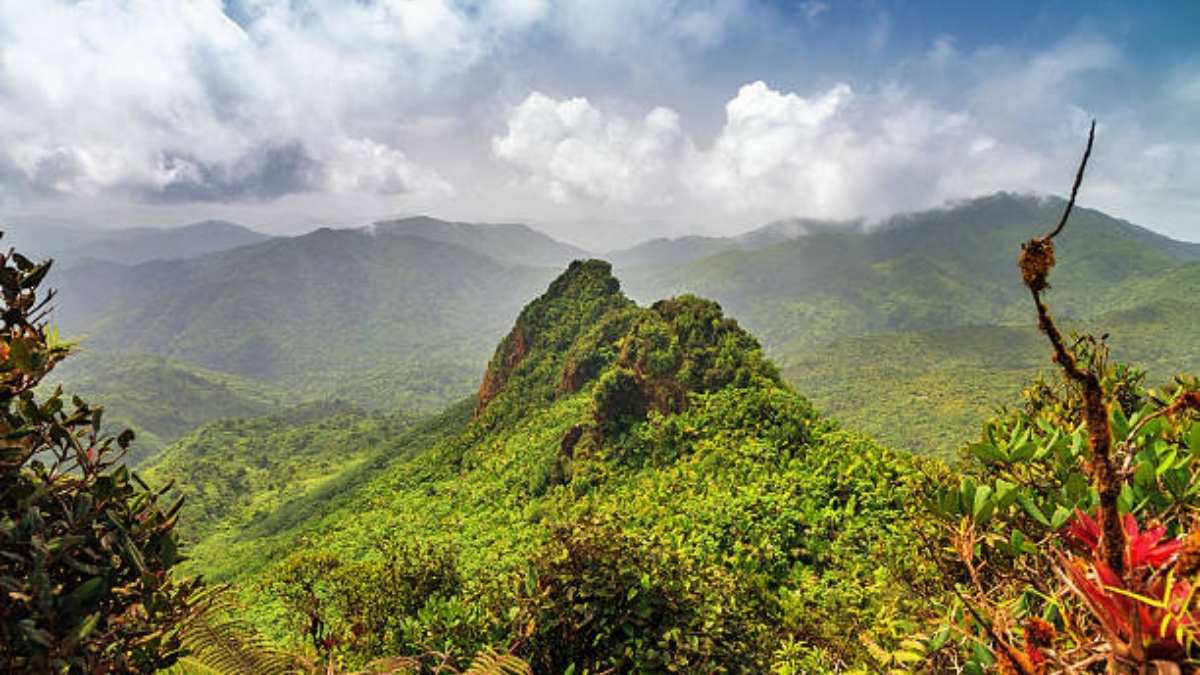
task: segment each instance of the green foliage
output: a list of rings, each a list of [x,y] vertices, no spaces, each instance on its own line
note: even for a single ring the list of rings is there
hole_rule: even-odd
[[[746,597],[728,570],[717,566],[706,568],[658,542],[630,535],[617,523],[586,516],[576,521],[554,527],[542,549],[531,559],[532,570],[517,601],[516,625],[523,626],[521,652],[539,672],[713,672],[733,670],[754,671],[764,668],[765,616],[754,597]]]
[[[1080,390],[1072,381],[1038,379],[1022,392],[1022,406],[1003,411],[987,423],[979,440],[963,448],[963,475],[956,485],[945,486],[936,501],[936,509],[947,525],[948,563],[954,574],[966,573],[967,591],[978,606],[1006,605],[1010,623],[1044,620],[1060,637],[1059,651],[1086,648],[1089,637],[1108,634],[1092,623],[1081,628],[1067,624],[1068,617],[1086,615],[1089,610],[1082,598],[1053,589],[1056,574],[1072,578],[1070,586],[1103,598],[1113,587],[1124,593],[1116,604],[1094,609],[1099,621],[1128,622],[1115,607],[1140,593],[1163,591],[1153,582],[1169,570],[1162,560],[1151,580],[1132,574],[1108,577],[1106,563],[1096,562],[1094,549],[1078,562],[1065,563],[1064,544],[1095,524],[1086,514],[1095,512],[1100,500],[1096,487],[1085,472],[1091,460]],[[1188,409],[1200,382],[1182,375],[1160,392],[1143,387],[1144,373],[1121,365],[1108,366],[1104,343],[1085,336],[1074,342],[1075,357],[1104,374],[1101,382],[1109,407],[1109,424],[1116,444],[1117,460],[1129,467],[1117,504],[1129,531],[1129,556],[1143,556],[1160,544],[1178,547],[1177,538],[1190,527],[1190,513],[1200,506],[1200,470],[1196,451],[1200,446],[1200,419]],[[977,637],[963,646],[989,646],[972,660],[981,669],[992,652],[1028,641],[999,627],[1000,638],[985,634],[981,620],[960,616],[959,620],[972,625]],[[1137,545],[1138,522],[1164,526],[1156,535],[1148,524],[1144,541]],[[1158,653],[1165,658],[1175,648],[1162,643]],[[1088,575],[1094,566],[1103,582]]]
[[[267,384],[229,374],[207,370],[181,362],[145,355],[111,355],[85,351],[55,371],[53,380],[112,411],[106,421],[114,428],[133,428],[140,442],[125,459],[130,465],[136,465],[199,426],[216,419],[259,417],[284,406],[285,396]]]
[[[492,362],[494,394],[472,418],[466,403],[433,421],[399,431],[365,454],[359,469],[335,473],[335,489],[306,491],[249,522],[231,512],[200,531],[193,566],[236,583],[257,625],[285,643],[329,651],[349,665],[363,666],[380,654],[461,668],[485,648],[501,646],[529,659],[534,668],[679,670],[694,672],[782,669],[781,643],[803,643],[808,663],[872,664],[861,635],[869,632],[881,648],[898,649],[913,623],[933,610],[921,598],[936,595],[937,580],[912,544],[919,526],[914,517],[924,483],[921,464],[856,435],[838,431],[778,378],[753,339],[711,303],[690,297],[641,309],[623,298],[603,265],[579,263],[520,319]],[[407,585],[376,582],[387,566],[378,542],[410,541],[437,553],[406,564],[425,571],[437,559],[437,578],[461,580],[410,597]],[[595,433],[598,410],[608,419],[619,409],[620,433]],[[364,436],[340,435],[339,456],[353,456]],[[266,456],[284,455],[270,449],[283,426],[262,436]],[[669,385],[686,405],[657,405]],[[639,395],[646,406],[623,407]]]
[[[377,546],[377,558],[347,564],[327,552],[303,550],[289,557],[279,568],[267,584],[267,592],[280,599],[289,612],[294,623],[320,653],[339,652],[370,659],[396,653],[406,647],[406,624],[428,603],[455,595],[463,585],[452,557],[446,550],[426,544],[384,541]]]
[[[218,590],[210,594],[199,613],[187,621],[182,632],[182,642],[187,654],[172,666],[162,671],[162,675],[209,675],[216,672],[222,675],[259,675],[263,673],[283,673],[298,672],[303,665],[295,654],[280,649],[266,640],[242,615],[245,610],[226,594]]]
[[[129,367],[111,377],[68,379],[140,432],[145,448],[164,446],[196,426],[221,416],[249,417],[270,412],[253,403],[285,389],[292,404],[325,399],[345,400],[365,410],[435,412],[478,387],[478,370],[519,308],[553,277],[544,266],[579,252],[520,226],[482,227],[412,218],[364,232],[326,230],[176,262],[123,266],[95,263],[68,270],[60,281],[68,291],[56,310],[65,331],[90,336],[84,344],[105,362],[116,352],[135,364],[151,355],[169,360],[165,368]],[[737,239],[659,241],[641,252],[623,276],[632,297],[642,300],[692,293],[715,299],[763,342],[767,354],[784,367],[789,381],[831,415],[900,448],[946,456],[1045,362],[1028,329],[1027,296],[1012,273],[1011,253],[1033,224],[1047,222],[1061,206],[1059,201],[999,194],[932,211],[898,216],[866,232],[850,225],[818,227],[802,238],[767,231]],[[1093,211],[1081,210],[1061,242],[1070,255],[1059,268],[1063,289],[1060,310],[1080,328],[1111,330],[1117,357],[1146,366],[1157,380],[1200,367],[1200,344],[1183,321],[1200,310],[1200,269],[1195,248]],[[599,353],[586,351],[571,362],[586,371]],[[234,382],[213,382],[215,372],[238,376]],[[336,326],[337,340],[312,326]],[[709,254],[677,255],[679,247]]]
[[[39,301],[37,291],[51,264],[36,264],[12,251],[0,257],[0,290],[4,306],[0,343],[0,585],[5,597],[0,609],[0,663],[7,672],[143,672],[171,664],[180,652],[179,625],[190,614],[198,581],[174,581],[167,575],[179,560],[174,530],[179,504],[165,510],[158,503],[163,491],[152,491],[117,460],[133,439],[128,431],[114,438],[101,435],[103,411],[75,397],[69,404],[59,389],[39,401],[35,388],[71,349],[40,321],[50,295]]]
[[[177,364],[238,376],[288,393],[290,403],[339,397],[367,410],[407,409],[434,412],[467,394],[478,381],[478,367],[519,308],[553,277],[553,271],[505,264],[457,245],[386,228],[378,232],[322,229],[299,237],[274,239],[253,245],[183,260],[126,266],[96,262],[65,269],[56,282],[67,291],[55,311],[63,330],[85,336],[88,350],[105,355],[156,356]]]
[[[828,345],[780,359],[785,379],[807,395],[822,412],[891,446],[923,454],[952,458],[964,439],[974,436],[985,422],[1031,380],[1052,366],[1045,357],[1045,346],[1033,327],[990,325],[921,332],[890,333],[841,339]],[[1138,309],[1112,311],[1088,321],[1065,321],[1064,328],[1096,327],[1108,333],[1114,359],[1144,368],[1150,381],[1167,381],[1178,372],[1200,372],[1200,333],[1181,329],[1180,318],[1200,313],[1200,303],[1180,299],[1185,296],[1200,297],[1200,288],[1184,274],[1173,274],[1151,288],[1136,290],[1127,302],[1136,302]]]
[[[511,654],[501,654],[492,648],[488,648],[475,657],[470,666],[464,675],[533,675],[533,671],[525,661]]]
[[[267,513],[294,499],[327,489],[377,456],[386,447],[388,438],[409,424],[406,416],[370,416],[346,404],[335,402],[300,406],[269,416],[250,420],[229,419],[210,423],[196,430],[143,464],[142,473],[151,481],[175,484],[174,493],[187,499],[183,510],[187,524],[182,533],[191,543],[215,531],[219,522],[224,533],[233,537]]]
[[[1013,253],[1031,230],[1060,216],[1062,201],[998,194],[937,210],[898,216],[865,232],[849,227],[832,228],[768,247],[725,252],[685,265],[643,265],[622,275],[628,292],[637,300],[687,292],[714,299],[762,342],[768,356],[781,365],[786,378],[826,413],[895,447],[947,457],[1036,372],[1049,366],[1031,323],[1028,295],[1013,270]],[[1186,320],[1200,311],[1200,271],[1195,246],[1173,241],[1098,212],[1076,209],[1071,227],[1058,240],[1065,256],[1056,271],[1056,310],[1072,328],[1110,333],[1116,358],[1147,368],[1156,380],[1200,369],[1200,339]]]

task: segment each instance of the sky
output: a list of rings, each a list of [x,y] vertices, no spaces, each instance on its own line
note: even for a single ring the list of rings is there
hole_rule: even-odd
[[[231,219],[273,234],[416,214],[483,222],[526,222],[563,239],[601,251],[657,236],[736,233],[778,218],[872,219],[1001,190],[1061,194],[1067,190],[1092,117],[1098,120],[1097,144],[1080,202],[1180,239],[1200,239],[1200,2],[1024,2],[984,3],[863,0],[189,0],[0,0],[0,221],[43,217],[106,227],[180,224],[210,218]]]

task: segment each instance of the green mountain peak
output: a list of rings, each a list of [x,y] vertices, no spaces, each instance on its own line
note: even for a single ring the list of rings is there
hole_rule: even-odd
[[[585,431],[598,442],[619,435],[653,411],[669,415],[686,410],[693,395],[726,388],[780,383],[778,372],[763,356],[760,343],[733,320],[725,317],[719,304],[690,295],[660,301],[643,309],[624,296],[609,264],[598,260],[576,261],[550,285],[548,291],[525,307],[513,328],[497,348],[481,383],[475,416],[487,429],[513,423],[533,410],[579,394],[590,397],[588,412],[568,435],[572,447]]]

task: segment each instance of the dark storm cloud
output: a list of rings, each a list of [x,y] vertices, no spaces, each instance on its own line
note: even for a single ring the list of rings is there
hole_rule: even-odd
[[[158,188],[139,188],[138,195],[149,202],[228,202],[246,200],[269,200],[292,193],[309,191],[320,187],[325,170],[321,163],[310,156],[301,143],[295,142],[278,146],[259,149],[230,166],[206,163],[184,153],[163,154],[162,169],[173,178]]]

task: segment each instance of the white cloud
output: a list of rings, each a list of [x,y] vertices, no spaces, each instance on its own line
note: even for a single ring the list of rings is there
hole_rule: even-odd
[[[453,187],[436,173],[412,162],[402,152],[368,139],[349,139],[342,142],[336,154],[329,163],[325,178],[327,186],[331,191],[342,193],[362,192],[384,194],[400,194],[415,193],[432,196],[453,194]]]
[[[830,162],[824,149],[843,143],[845,139],[830,131],[829,123],[853,96],[852,88],[840,83],[818,97],[807,99],[793,93],[781,94],[760,81],[742,87],[735,98],[726,105],[726,123],[691,180],[697,192],[717,199],[728,208],[738,211],[777,201],[781,194],[811,202],[828,199],[847,178],[841,170]]]
[[[344,151],[359,135],[353,127],[379,117],[396,114],[388,97],[361,97],[359,92],[420,91],[478,58],[480,51],[463,19],[443,0],[333,3],[303,15],[281,0],[255,4],[252,21],[244,28],[228,18],[218,0],[161,3],[154,0],[133,0],[123,3],[48,3],[38,11],[29,11],[27,4],[0,0],[0,26],[4,27],[0,76],[0,145],[14,176],[6,181],[9,191],[79,195],[115,190],[152,200],[221,200],[274,197],[291,192],[323,189],[329,181],[344,183]],[[429,170],[416,167],[399,153],[381,141],[368,140],[392,166],[389,180],[362,180],[358,185],[393,192],[425,189],[439,180],[395,180],[398,175],[429,177]]]
[[[827,218],[876,217],[997,190],[1064,191],[1092,114],[1075,103],[1078,80],[1118,64],[1117,53],[1105,42],[1068,42],[1026,58],[1006,53],[960,54],[948,40],[935,45],[931,67],[964,69],[976,76],[976,84],[949,101],[939,101],[896,82],[858,89],[841,82],[810,93],[779,91],[760,81],[744,85],[725,106],[725,123],[708,143],[691,138],[676,113],[660,108],[635,124],[597,109],[586,99],[555,100],[535,93],[511,112],[507,133],[492,140],[495,155],[517,168],[554,201],[640,207],[650,215],[666,205],[675,218],[753,222],[792,214]],[[1100,127],[1101,142],[1085,192],[1086,203],[1156,215],[1148,197],[1176,193],[1175,205],[1196,200],[1178,195],[1193,189],[1200,144],[1162,138],[1138,126],[1135,116],[1115,115]]]
[[[828,2],[817,0],[812,0],[800,3],[800,8],[806,19],[811,24],[815,24],[820,16],[830,10],[831,6]]]
[[[835,83],[823,72],[783,74],[795,85],[779,86],[780,68],[766,59],[795,51],[796,25],[782,26],[781,13],[749,0],[124,0],[120,2],[0,0],[0,207],[77,202],[86,215],[88,200],[163,212],[201,201],[261,216],[277,201],[337,204],[329,210],[349,219],[344,204],[384,213],[418,208],[461,218],[523,217],[659,223],[678,229],[735,227],[786,215],[841,217],[879,215],[997,189],[1063,191],[1089,118],[1100,117],[1101,135],[1084,201],[1135,219],[1177,221],[1200,207],[1200,140],[1192,122],[1200,96],[1194,56],[1165,73],[1141,74],[1110,41],[1076,36],[1036,52],[1000,47],[976,48],[943,34],[905,54],[907,40],[891,40],[892,19],[882,7],[865,1],[857,44],[886,51],[890,67],[868,75]],[[796,22],[832,20],[826,0],[797,4]],[[720,55],[728,68],[713,68],[713,51],[744,37],[754,48]],[[537,91],[561,90],[566,80],[589,98],[550,98]],[[1117,87],[1136,74],[1139,88],[1132,96]],[[818,30],[804,36],[821,45]]]
[[[245,0],[227,5],[220,0],[93,2],[50,0],[32,9],[24,0],[0,0],[0,198],[45,198],[118,194],[146,201],[231,201],[275,198],[287,193],[354,190],[420,197],[447,193],[448,182],[404,147],[415,126],[405,120],[429,114],[430,103],[469,89],[471,72],[494,56],[520,45],[527,35],[546,30],[575,50],[621,62],[633,62],[650,48],[663,58],[680,49],[707,48],[720,42],[741,10],[743,0],[660,1],[438,0]],[[575,148],[599,163],[603,154]],[[361,170],[349,167],[350,157],[365,163]],[[586,190],[616,189],[595,183]]]
[[[668,185],[688,148],[675,111],[658,107],[634,123],[618,117],[604,115],[583,98],[557,101],[535,91],[511,112],[506,135],[495,137],[492,142],[495,155],[521,169],[553,199],[561,203],[582,199],[623,204],[668,201],[674,192]]]

